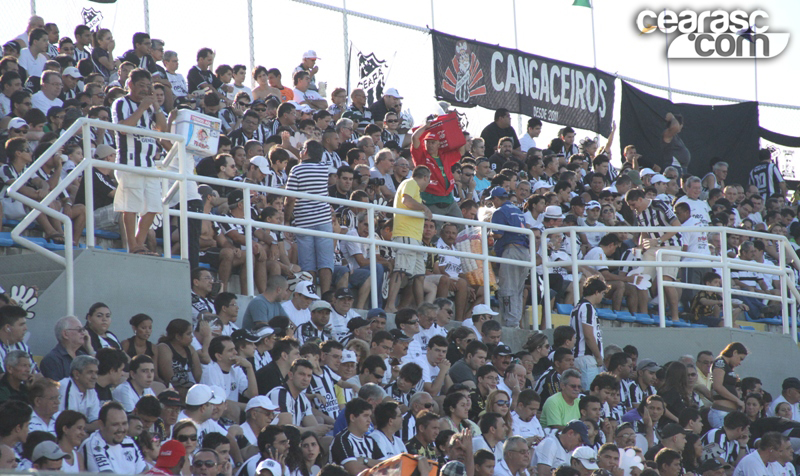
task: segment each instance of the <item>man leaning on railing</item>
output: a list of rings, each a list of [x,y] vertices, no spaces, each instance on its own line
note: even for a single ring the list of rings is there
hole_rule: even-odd
[[[139,254],[153,254],[146,249],[144,243],[149,229],[157,213],[162,211],[161,196],[161,182],[158,178],[139,175],[134,172],[118,170],[115,174],[119,183],[114,201],[115,211],[123,212],[123,221],[129,252]],[[166,118],[157,106],[150,73],[142,69],[135,69],[130,73],[127,86],[129,90],[129,94],[116,100],[112,105],[112,119],[114,123],[132,127],[167,132]],[[159,151],[155,138],[117,132],[117,142],[119,146],[117,153],[117,163],[152,169]],[[137,229],[137,214],[140,218]]]

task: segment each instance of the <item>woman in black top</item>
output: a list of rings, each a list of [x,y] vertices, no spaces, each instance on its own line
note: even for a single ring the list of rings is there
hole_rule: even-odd
[[[122,342],[122,349],[126,354],[132,358],[138,355],[144,354],[152,358],[154,362],[158,362],[157,356],[158,352],[149,340],[151,336],[153,319],[148,315],[140,313],[132,317],[129,322],[132,328],[134,335],[128,339]],[[156,380],[158,377],[156,367]]]
[[[712,428],[722,428],[724,417],[730,412],[744,409],[744,402],[738,397],[737,388],[739,377],[733,370],[741,364],[749,353],[743,344],[736,342],[729,344],[714,361],[711,374],[713,403],[708,418]]]
[[[670,419],[677,423],[681,411],[690,406],[694,406],[692,399],[692,389],[689,385],[688,380],[688,372],[686,366],[681,362],[673,362],[668,365],[663,386],[659,389],[658,393],[664,400],[666,407],[665,417]]]
[[[550,346],[549,341],[546,335],[540,332],[536,332],[529,336],[523,347],[533,357],[534,363],[532,373],[534,379],[538,379],[543,374],[552,366],[552,362],[548,359],[548,355],[550,352]]]
[[[189,388],[194,384],[200,381],[202,374],[202,369],[199,357],[192,345],[193,334],[192,325],[189,321],[182,319],[173,319],[166,328],[166,335],[161,337],[157,346],[158,357],[157,374],[161,382],[168,387],[171,383],[184,397]],[[210,333],[210,327],[206,321],[201,321],[199,325],[199,334]]]
[[[476,339],[476,336],[473,330],[464,326],[453,328],[447,335],[448,347],[446,358],[452,365],[463,358],[464,358],[467,345]]]
[[[121,350],[121,345],[120,341],[114,333],[109,330],[111,322],[111,312],[108,306],[100,301],[91,306],[86,316],[86,329],[90,337],[92,346],[95,352],[103,348],[110,347]]]

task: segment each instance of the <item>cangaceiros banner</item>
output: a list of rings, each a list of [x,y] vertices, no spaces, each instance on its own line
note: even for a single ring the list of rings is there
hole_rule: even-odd
[[[454,36],[431,30],[433,48],[435,88],[436,97],[456,105],[479,106],[495,110],[501,108],[545,121],[594,131],[606,136],[610,133],[615,89],[613,76],[599,70]]]

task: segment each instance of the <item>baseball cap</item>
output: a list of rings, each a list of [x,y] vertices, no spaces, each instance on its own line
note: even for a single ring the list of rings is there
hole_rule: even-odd
[[[256,165],[263,174],[267,174],[270,172],[270,168],[268,160],[263,156],[257,155],[250,158],[250,164]]]
[[[714,471],[720,469],[730,469],[731,465],[726,463],[722,463],[712,457],[702,462],[698,468],[697,473],[701,475],[708,471]]]
[[[315,288],[314,284],[310,281],[300,281],[296,286],[294,292],[298,293],[304,296],[309,298],[317,300],[321,298],[314,292]]]
[[[544,217],[551,219],[563,219],[564,217],[561,207],[557,205],[553,205],[546,207]]]
[[[795,389],[800,390],[800,379],[799,379],[795,377],[790,377],[786,379],[785,379],[782,384],[782,390]]]
[[[508,197],[508,193],[506,189],[500,186],[496,186],[491,190],[490,197],[493,198],[503,198]]]
[[[493,352],[493,355],[507,356],[512,354],[510,347],[504,344],[498,344],[495,348]]]
[[[457,461],[450,461],[442,467],[441,472],[441,476],[466,476],[466,468],[463,462]]]
[[[173,390],[165,390],[158,395],[159,402],[165,406],[173,406],[184,407],[179,393]]]
[[[270,336],[274,334],[274,329],[268,326],[263,326],[254,331],[254,333],[259,339],[260,340]]]
[[[68,455],[61,450],[57,443],[50,441],[42,441],[33,448],[31,461],[35,462],[41,458],[45,458],[52,461],[64,458]]]
[[[315,50],[309,50],[303,53],[303,59],[321,59],[321,58],[317,56],[317,54]]]
[[[587,446],[581,446],[572,451],[571,457],[576,459],[580,461],[584,468],[590,470],[595,470],[600,468],[597,464],[596,452],[591,448]]]
[[[656,173],[653,169],[649,168],[644,168],[639,172],[640,177],[644,177],[646,175],[655,175]]]
[[[653,372],[656,372],[662,368],[656,362],[651,359],[640,359],[637,364],[637,371],[645,370]]]
[[[396,328],[389,331],[394,341],[407,342],[413,341],[412,340],[412,338],[407,336],[401,330]]]
[[[306,104],[300,104],[296,106],[297,111],[304,113],[312,114],[313,112],[312,108]]]
[[[660,439],[666,439],[675,436],[679,434],[689,434],[690,432],[686,430],[679,425],[675,423],[669,423],[663,427],[660,431]]]
[[[275,461],[270,459],[267,459],[262,461],[257,465],[256,469],[256,473],[260,475],[261,471],[267,470],[274,476],[282,476],[282,469],[280,464]]]
[[[227,398],[227,391],[221,387],[216,385],[211,385],[210,388],[213,394],[211,400],[208,402],[214,405],[218,405],[224,403]]]
[[[69,76],[76,79],[82,79],[83,77],[77,67],[68,67],[63,70],[62,75],[63,76]]]
[[[353,292],[348,288],[340,288],[336,290],[335,297],[336,299],[340,299],[349,297],[350,299],[354,298]]]
[[[403,99],[403,96],[400,95],[396,88],[389,88],[384,91],[384,95],[387,96],[393,97],[399,99]]]
[[[243,190],[239,189],[235,189],[228,193],[227,198],[227,202],[230,207],[237,204],[243,200]]]
[[[663,175],[661,174],[656,174],[651,178],[651,182],[652,184],[659,183],[669,183],[670,180]]]
[[[29,127],[28,123],[23,119],[18,117],[15,118],[11,119],[11,120],[8,125],[9,130],[10,129],[20,129],[23,127]]]
[[[363,327],[369,326],[369,321],[360,317],[356,317],[349,320],[347,324],[347,328],[351,331]]]
[[[257,343],[260,339],[257,335],[254,334],[250,331],[246,329],[238,329],[232,333],[231,337],[234,342],[245,340],[245,341],[253,343]]]
[[[540,189],[545,188],[551,188],[554,186],[549,183],[545,181],[539,180],[535,182],[533,186],[533,190],[534,192]]]
[[[596,209],[601,208],[601,206],[599,202],[594,200],[590,200],[586,205],[586,208],[587,210],[592,209]]]
[[[381,317],[386,318],[387,316],[386,312],[382,309],[378,308],[372,308],[367,314],[367,320],[371,320],[376,317]]]
[[[261,408],[265,410],[271,411],[275,411],[279,409],[279,406],[273,403],[271,399],[263,395],[259,395],[250,399],[246,405],[245,412],[246,412],[254,408]]]
[[[356,354],[354,351],[350,350],[343,350],[341,363],[356,363],[357,361]]]
[[[580,196],[576,196],[571,199],[570,204],[571,207],[576,206],[586,206],[586,205],[583,200]]]
[[[582,421],[578,420],[572,420],[562,429],[560,433],[563,433],[571,430],[577,432],[581,437],[583,443],[588,446],[591,444],[589,438],[588,434],[588,430],[586,426]]]
[[[214,396],[210,386],[203,384],[194,384],[188,391],[186,397],[186,405],[199,406],[210,402]]]
[[[327,301],[321,300],[317,300],[312,303],[309,307],[310,312],[316,311],[322,309],[326,309],[330,311],[332,311],[332,306]]]
[[[176,440],[170,440],[162,443],[156,463],[156,467],[163,468],[173,468],[179,463],[181,458],[186,456],[186,451],[183,444]]]
[[[489,305],[485,304],[480,304],[473,307],[472,315],[481,315],[486,314],[494,316],[499,315],[499,313],[493,311]]]
[[[112,147],[108,145],[104,144],[99,144],[95,150],[94,156],[99,159],[102,159],[116,153],[116,150]]]

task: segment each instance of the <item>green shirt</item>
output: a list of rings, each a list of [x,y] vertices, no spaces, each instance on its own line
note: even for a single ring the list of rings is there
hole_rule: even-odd
[[[580,419],[579,399],[576,399],[571,406],[566,403],[561,392],[553,395],[546,400],[544,404],[540,421],[543,427],[554,426],[565,426],[572,420]]]
[[[456,202],[451,192],[444,196],[433,195],[426,192],[422,191],[421,196],[423,203],[427,205],[437,203],[450,204]],[[446,190],[450,184],[444,169],[441,159],[438,157],[433,157],[436,163],[439,168],[444,179],[444,186]]]

